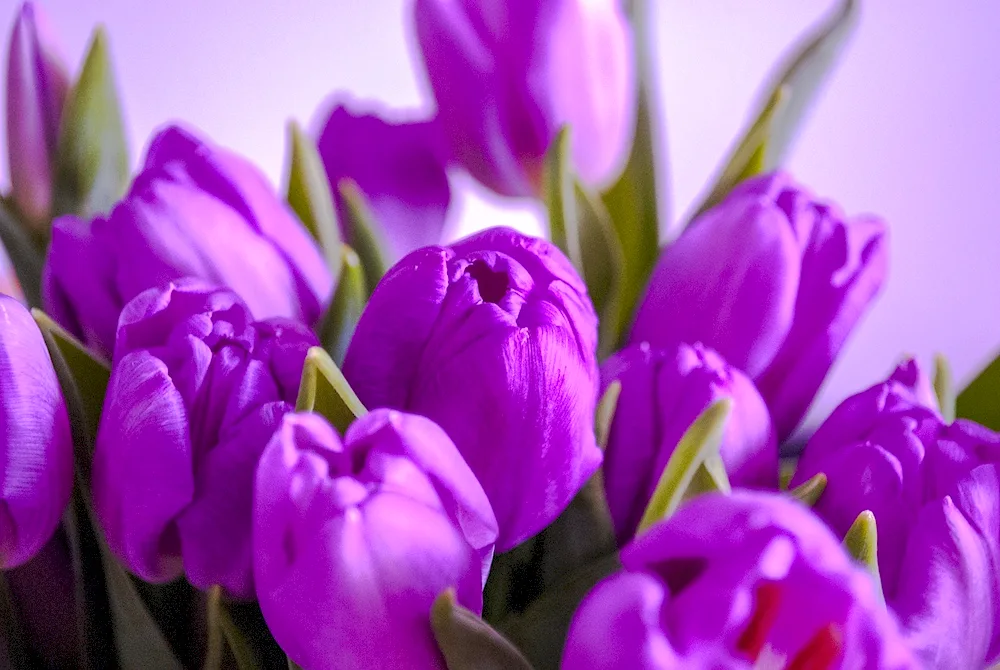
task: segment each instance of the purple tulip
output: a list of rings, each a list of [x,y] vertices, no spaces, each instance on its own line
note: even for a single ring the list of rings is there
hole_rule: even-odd
[[[231,288],[245,300],[255,318],[287,317],[312,326],[320,317],[332,291],[332,278],[316,245],[288,208],[278,200],[262,173],[241,157],[205,143],[178,127],[169,127],[152,139],[144,167],[124,199],[106,216],[87,221],[71,216],[56,219],[44,274],[43,297],[47,312],[98,352],[109,357],[113,348],[118,317],[127,302],[144,291],[188,275]]]
[[[3,427],[0,445],[0,568],[7,569],[23,564],[35,555],[52,536],[59,523],[72,491],[73,477],[73,449],[68,417],[60,387],[43,338],[30,314],[24,306],[10,296],[0,295],[0,405],[0,423]]]
[[[314,414],[288,414],[265,450],[257,471],[254,518],[254,566],[262,612],[275,638],[292,659],[306,668],[445,670],[430,628],[430,609],[438,593],[455,586],[459,600],[468,608],[481,611],[483,587],[498,530],[487,497],[447,435],[429,419],[388,410],[377,410],[355,421],[342,442],[326,420]]]
[[[837,534],[844,534],[861,511],[873,511],[878,527],[878,562],[885,598],[898,615],[909,641],[931,668],[950,669],[981,667],[1000,656],[1000,591],[996,574],[1000,561],[1000,436],[976,424],[960,420],[948,426],[937,413],[928,380],[911,360],[900,365],[888,380],[842,402],[808,442],[792,482],[793,486],[822,471],[829,482],[814,509]]]
[[[390,123],[373,114],[356,114],[344,106],[338,106],[331,112],[318,141],[318,148],[335,194],[341,179],[352,179],[365,196],[381,229],[384,244],[392,263],[415,249],[440,243],[450,198],[450,190],[446,172],[447,154],[445,140],[436,121],[408,123]],[[344,205],[338,193],[337,202],[341,222],[345,221]]]
[[[47,225],[52,206],[52,187],[53,165],[57,149],[62,110],[69,90],[69,78],[65,64],[57,48],[46,17],[40,6],[26,1],[20,9],[11,37],[7,73],[7,134],[12,196],[19,211],[27,221],[37,226]]]
[[[602,462],[593,431],[598,378],[596,361],[597,319],[583,283],[563,254],[554,245],[502,227],[473,235],[448,247],[430,247],[411,253],[390,270],[374,292],[358,324],[344,361],[343,372],[365,406],[393,408],[427,416],[444,428],[484,487],[499,521],[498,551],[505,551],[538,532],[554,520]]]
[[[732,365],[742,369],[753,379],[772,412],[779,441],[788,437],[800,422],[845,341],[882,286],[886,276],[888,258],[887,229],[882,221],[868,216],[847,220],[835,205],[817,200],[785,174],[780,172],[749,180],[739,186],[721,203],[701,216],[672,244],[665,249],[651,279],[631,333],[631,342],[647,341],[656,348],[674,343],[700,341],[718,351]]]
[[[752,382],[740,371],[730,367],[717,353],[701,345],[679,344],[665,350],[654,350],[644,344],[629,347],[608,359],[601,368],[604,387],[616,380],[622,384],[605,452],[604,479],[608,503],[620,545],[631,539],[671,455],[686,431],[702,412],[718,399],[726,397],[733,399],[733,410],[727,421],[721,449],[721,457],[733,486],[776,489],[778,482],[778,451],[768,410]]]
[[[442,121],[457,160],[478,180],[502,195],[531,195],[539,193],[543,158],[561,125],[570,125],[574,166],[585,183],[599,186],[613,178],[624,160],[632,132],[636,93],[636,81],[631,32],[618,0],[526,0],[515,2],[483,2],[479,0],[417,0],[415,7],[417,34]]]
[[[196,280],[183,280],[139,294],[122,312],[111,375],[94,455],[93,492],[97,514],[110,548],[135,573],[151,583],[172,580],[185,571],[190,582],[203,590],[217,584],[236,597],[253,597],[250,541],[253,479],[259,456],[285,413],[293,409],[306,351],[317,342],[309,329],[292,320],[253,321],[246,305],[231,291],[211,288]]]
[[[622,551],[623,572],[605,579],[583,600],[571,623],[561,667],[565,670],[697,670],[771,668],[826,670],[842,668],[919,669],[904,641],[894,618],[879,601],[870,576],[846,554],[837,538],[808,510],[792,500],[776,494],[737,491],[731,496],[710,493],[691,500],[668,520],[655,526]]]

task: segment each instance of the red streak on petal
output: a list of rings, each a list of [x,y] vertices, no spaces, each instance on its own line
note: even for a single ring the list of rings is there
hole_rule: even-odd
[[[775,623],[778,615],[783,593],[781,584],[774,582],[764,582],[755,589],[755,606],[748,624],[737,642],[737,649],[747,655],[750,660],[755,661],[759,656],[767,641],[768,636]]]
[[[843,638],[841,630],[834,624],[830,624],[819,631],[810,641],[794,658],[786,670],[829,670],[834,668],[841,654]]]

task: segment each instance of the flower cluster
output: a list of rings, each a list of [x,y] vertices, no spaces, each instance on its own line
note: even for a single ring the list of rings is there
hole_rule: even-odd
[[[0,203],[0,234],[18,278],[0,304],[0,665],[19,667],[152,667],[465,670],[483,668],[590,670],[918,668],[973,670],[1000,661],[1000,412],[965,415],[967,406],[1000,408],[1000,385],[978,379],[957,400],[942,366],[933,383],[913,359],[836,408],[795,453],[792,438],[836,359],[882,288],[888,273],[887,224],[875,216],[849,216],[764,160],[766,144],[735,154],[705,204],[674,241],[659,245],[647,123],[631,20],[618,0],[414,0],[415,34],[438,109],[433,118],[399,122],[337,104],[314,142],[293,128],[287,194],[280,198],[255,165],[188,128],[171,123],[149,140],[141,169],[130,175],[105,35],[97,33],[77,81],[71,80],[37,5],[24,3],[12,31],[6,83],[10,192]],[[499,195],[539,198],[549,211],[549,240],[499,226],[453,242],[442,236],[454,170],[463,170]],[[828,41],[846,12],[813,39]]]

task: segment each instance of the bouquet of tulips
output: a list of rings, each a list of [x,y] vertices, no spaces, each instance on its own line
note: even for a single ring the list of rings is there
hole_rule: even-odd
[[[795,432],[840,351],[881,290],[888,269],[887,225],[876,216],[849,216],[780,169],[787,147],[858,17],[857,2],[844,0],[778,65],[744,134],[680,234],[663,244],[659,222],[667,214],[657,175],[646,3],[611,0],[414,0],[409,9],[437,109],[432,118],[391,121],[348,104],[334,106],[317,138],[290,124],[287,178],[280,197],[255,165],[182,125],[167,125],[148,141],[141,168],[132,172],[106,34],[98,28],[76,78],[71,78],[37,4],[24,3],[9,34],[6,119],[10,191],[0,203],[0,236],[9,258],[0,299],[0,666],[18,668],[451,670],[982,669],[1000,655],[1000,361],[959,391],[940,357],[931,376],[911,359],[841,403],[810,436]],[[547,211],[547,240],[496,227],[453,242],[443,238],[454,173],[462,171],[501,196],[537,199]]]

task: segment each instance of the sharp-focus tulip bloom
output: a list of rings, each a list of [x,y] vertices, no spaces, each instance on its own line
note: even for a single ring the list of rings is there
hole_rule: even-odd
[[[573,161],[580,176],[587,184],[600,185],[614,177],[625,157],[632,131],[636,92],[631,33],[618,0],[520,0],[516,2],[482,2],[478,0],[416,0],[415,9],[417,33],[443,127],[450,138],[455,157],[475,178],[502,195],[533,195],[539,191],[543,158],[561,125],[570,125]]]
[[[69,78],[66,67],[57,49],[46,18],[40,7],[32,2],[25,2],[20,9],[11,37],[8,59],[7,82],[7,137],[12,197],[20,212],[31,223],[37,225],[47,224],[52,205],[52,165],[56,153],[62,110],[69,88]]]
[[[850,558],[822,522],[797,503],[777,494],[737,491],[731,496],[710,494],[694,498],[667,521],[658,524],[623,550],[621,557],[625,570],[600,582],[581,604],[571,624],[562,661],[562,670],[700,670],[770,668],[825,670],[863,668],[886,670],[915,670],[919,667],[903,641],[897,623],[878,598],[871,576]]]
[[[145,290],[189,275],[233,289],[247,304],[256,320],[283,316],[312,326],[319,318],[332,292],[332,278],[313,240],[255,167],[239,156],[210,145],[176,127],[169,127],[152,139],[143,168],[125,198],[106,216],[87,221],[71,216],[56,219],[45,269],[43,296],[47,312],[94,349],[110,358],[119,314],[126,303]]]
[[[132,571],[147,581],[161,582],[177,578],[183,570],[192,584],[203,589],[219,584],[235,597],[253,596],[250,541],[253,480],[259,456],[284,415],[293,408],[306,351],[317,342],[307,328],[292,320],[253,321],[245,304],[232,291],[210,288],[200,282],[185,280],[145,292],[128,304],[121,315],[112,370],[94,456],[93,491],[96,510],[110,548]]]
[[[912,360],[901,365],[888,380],[844,401],[808,442],[792,482],[793,486],[822,471],[829,481],[815,508],[836,534],[844,534],[859,514],[867,509],[875,514],[878,533],[878,563],[886,600],[897,613],[911,644],[929,666],[938,669],[982,668],[1000,652],[998,569],[998,545],[1000,541],[1000,435],[962,419],[948,426],[938,414],[928,381]]]
[[[3,428],[0,441],[0,569],[8,569],[23,564],[38,552],[53,534],[60,521],[72,491],[73,473],[73,451],[68,416],[59,384],[43,338],[28,310],[13,298],[0,294],[0,424]]]
[[[425,248],[408,255],[390,270],[374,292],[360,320],[345,357],[344,373],[365,406],[394,408],[429,417],[447,431],[484,487],[499,521],[498,551],[505,551],[538,532],[555,519],[602,462],[593,431],[598,378],[596,361],[597,319],[582,281],[556,246],[505,228],[495,228],[469,237],[450,246]]]
[[[447,435],[427,418],[378,409],[353,423],[342,442],[326,420],[314,414],[288,414],[263,454],[257,473],[254,518],[254,563],[261,608],[272,634],[289,656],[305,668],[443,670],[444,665],[430,630],[430,609],[438,593],[455,586],[459,600],[470,609],[481,610],[483,588],[497,533],[496,521],[483,490]]]
[[[393,262],[415,249],[440,243],[450,198],[450,190],[446,172],[448,152],[438,122],[391,123],[373,114],[357,114],[344,106],[338,106],[331,113],[318,140],[318,148],[336,198],[341,223],[345,220],[344,206],[337,190],[341,179],[353,179],[365,197],[381,230],[383,243]]]
[[[888,256],[887,229],[881,220],[867,216],[847,220],[836,206],[816,199],[786,174],[780,172],[745,181],[721,203],[701,216],[672,244],[665,249],[651,279],[631,333],[631,342],[646,341],[659,348],[673,343],[699,341],[717,350],[731,365],[742,369],[753,379],[772,412],[779,441],[790,435],[802,418],[845,341],[882,286],[886,276]]]
[[[605,388],[616,380],[622,384],[606,449],[603,473],[608,502],[620,545],[631,539],[670,457],[687,429],[717,399],[732,398],[733,410],[727,421],[721,449],[721,456],[733,486],[776,489],[778,482],[778,451],[768,410],[752,382],[738,370],[731,367],[715,352],[699,344],[680,344],[665,350],[653,350],[647,345],[632,346],[612,356],[602,367],[602,382]]]

